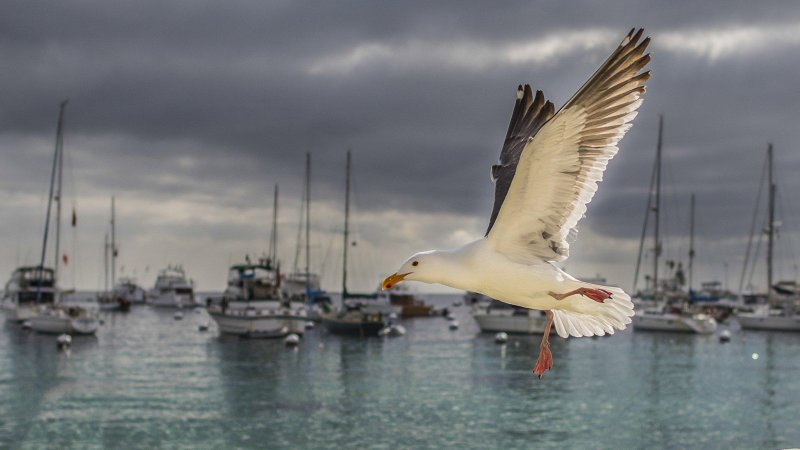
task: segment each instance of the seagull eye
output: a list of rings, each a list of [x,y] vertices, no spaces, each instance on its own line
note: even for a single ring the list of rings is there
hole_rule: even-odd
[[[413,261],[412,264],[412,266],[416,266],[414,267],[418,266],[419,262],[417,261]]]

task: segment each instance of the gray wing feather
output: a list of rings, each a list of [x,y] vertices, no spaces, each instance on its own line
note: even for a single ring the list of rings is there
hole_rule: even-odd
[[[494,205],[486,235],[488,235],[495,221],[510,187],[523,150],[527,143],[554,114],[554,105],[550,101],[546,101],[543,94],[540,90],[533,95],[530,85],[520,86],[517,91],[517,97],[498,164],[492,166],[491,175],[495,185],[495,196]]]

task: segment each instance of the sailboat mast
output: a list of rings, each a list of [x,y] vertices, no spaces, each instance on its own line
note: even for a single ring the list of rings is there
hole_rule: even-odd
[[[115,199],[113,195],[111,198],[111,219],[110,223],[111,227],[111,246],[110,250],[111,264],[111,286],[115,286],[116,280],[115,273],[116,275],[116,265],[117,249],[115,235]]]
[[[349,236],[349,221],[350,199],[350,188],[351,166],[351,153],[348,149],[346,163],[345,207],[345,214],[343,240],[343,258],[342,299],[347,298],[347,260]]]
[[[310,202],[310,188],[311,166],[311,156],[308,151],[306,154],[306,166],[305,189],[306,196],[305,201],[306,214],[305,233],[305,263],[306,285],[306,290],[308,294],[310,282]]]
[[[774,183],[773,150],[772,144],[770,143],[767,150],[768,164],[768,180],[769,192],[768,215],[768,223],[767,227],[768,233],[767,264],[767,301],[772,304],[773,294],[772,296],[773,276],[773,257],[775,210],[775,203],[776,187]]]
[[[695,195],[694,193],[691,194],[690,209],[690,246],[689,250],[688,279],[688,288],[691,293],[693,286],[693,261],[695,256],[694,241],[695,215]]]
[[[273,210],[272,225],[272,231],[270,241],[270,257],[272,265],[277,265],[277,228],[278,206],[278,201],[279,189],[277,183],[274,188]]]
[[[103,259],[104,263],[104,292],[109,292],[108,273],[108,266],[109,244],[108,233],[106,233],[104,237],[104,245],[103,247],[104,251],[104,255]]]
[[[52,207],[52,203],[54,192],[54,186],[56,179],[56,175],[59,164],[59,157],[61,150],[61,138],[63,130],[63,124],[64,110],[69,100],[64,100],[60,105],[54,154],[48,198],[45,224],[43,236],[42,250],[39,267],[39,273],[37,287],[37,295],[36,299],[37,303],[41,301],[41,280],[43,273],[49,230],[50,215]]]
[[[54,277],[57,281],[60,263],[60,238],[61,224],[62,202],[63,170],[63,116],[60,112],[59,127],[59,132],[57,136],[58,156],[58,166],[56,186],[56,191],[54,197],[56,204],[55,241],[54,252]]]
[[[656,179],[655,202],[653,210],[654,214],[654,256],[653,279],[653,291],[655,295],[658,290],[658,275],[659,259],[661,251],[661,247],[659,239],[660,213],[661,168],[662,148],[663,119],[663,115],[659,115],[658,139],[656,153]]]

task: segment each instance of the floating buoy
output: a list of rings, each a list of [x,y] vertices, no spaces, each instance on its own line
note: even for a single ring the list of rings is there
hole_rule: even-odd
[[[458,321],[454,320],[452,320],[451,322],[450,320],[449,329],[452,330],[456,330],[459,328],[459,324]]]
[[[448,313],[446,316],[446,319],[449,321],[455,321],[455,317],[452,313]]]
[[[209,323],[207,321],[205,322],[201,322],[198,326],[198,330],[202,332],[208,331],[209,327]]]
[[[508,334],[505,332],[500,332],[495,335],[495,342],[499,344],[503,344],[507,342],[508,340]]]
[[[391,312],[388,317],[390,320],[394,320],[398,319],[398,316],[396,312]]]
[[[729,330],[722,330],[719,336],[719,341],[723,343],[729,342],[731,339],[731,334]]]
[[[313,321],[307,321],[304,326],[306,330],[307,329],[312,329],[316,326],[315,325]]]
[[[22,329],[27,330],[33,329],[32,328],[31,322],[26,320],[27,321],[22,322],[21,327]]]
[[[298,334],[292,333],[287,336],[284,340],[285,345],[290,346],[296,346],[300,343],[300,338]]]
[[[182,320],[183,318],[183,313],[180,311],[176,311],[173,316],[174,320]]]
[[[66,349],[70,347],[71,346],[72,338],[70,335],[66,334],[62,334],[57,337],[56,341],[57,343],[57,347],[60,349]]]

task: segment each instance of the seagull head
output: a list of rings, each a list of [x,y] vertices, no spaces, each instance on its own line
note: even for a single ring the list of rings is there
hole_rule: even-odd
[[[430,283],[434,282],[438,282],[439,274],[442,269],[443,261],[439,251],[427,251],[415,254],[406,260],[402,265],[395,273],[384,279],[381,285],[382,290],[388,289],[403,281],[418,281]]]

